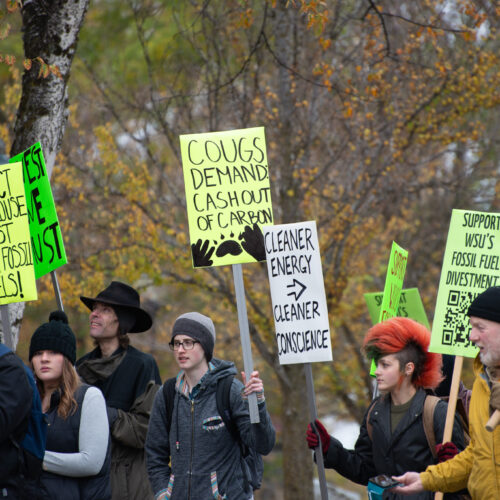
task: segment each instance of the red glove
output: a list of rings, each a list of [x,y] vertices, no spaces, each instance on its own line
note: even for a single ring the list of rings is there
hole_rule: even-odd
[[[306,438],[309,448],[314,449],[318,447],[319,445],[318,433],[321,440],[322,450],[324,455],[327,451],[330,443],[330,437],[327,431],[320,421],[316,419],[315,424],[318,434],[314,430],[310,422],[308,425],[306,434]]]
[[[448,442],[436,445],[436,452],[439,463],[446,461],[452,458],[459,453],[459,451],[456,446],[453,442]]]

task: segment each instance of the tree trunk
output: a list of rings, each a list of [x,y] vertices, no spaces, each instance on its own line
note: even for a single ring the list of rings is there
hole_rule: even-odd
[[[293,67],[298,48],[294,34],[299,15],[295,9],[288,9],[286,0],[281,0],[277,6],[274,27],[276,50],[284,64],[278,68],[278,86],[280,99],[278,104],[280,121],[280,146],[282,153],[282,163],[278,164],[275,169],[279,188],[278,196],[280,213],[274,213],[280,223],[298,222],[302,216],[298,213],[295,199],[289,195],[290,190],[294,190],[296,181],[291,173],[295,167],[295,156],[292,141],[294,129],[293,125],[295,105],[293,92],[291,90],[291,75],[288,68]],[[284,365],[287,387],[282,387],[283,401],[282,407],[283,429],[282,437],[283,447],[284,495],[285,500],[306,499],[313,499],[313,461],[305,440],[306,425],[310,419],[307,401],[305,373],[303,364]],[[296,438],[301,435],[303,439]]]
[[[283,425],[284,432],[282,434],[283,451],[284,495],[284,500],[313,499],[313,489],[312,485],[313,467],[312,455],[307,446],[305,438],[305,433],[309,419],[309,412],[307,400],[304,367],[301,363],[284,366],[290,386],[285,387],[282,385],[281,391],[283,395],[282,411]],[[303,439],[296,439],[300,435]]]
[[[38,141],[41,142],[48,175],[50,177],[57,153],[60,149],[68,115],[68,104],[67,85],[81,27],[89,4],[89,0],[25,0],[22,7],[24,52],[26,58],[32,60],[32,67],[24,72],[22,82],[22,92],[14,129],[14,138],[10,153],[11,157],[25,150]],[[17,344],[24,307],[24,302],[9,305],[11,323],[12,341],[14,348]],[[46,64],[53,68],[57,68],[58,74],[52,72],[44,76],[39,73],[42,68],[39,58]]]

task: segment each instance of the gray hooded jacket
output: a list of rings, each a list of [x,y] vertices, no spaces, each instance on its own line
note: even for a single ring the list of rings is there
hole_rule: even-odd
[[[234,441],[217,410],[216,399],[217,380],[231,374],[237,374],[233,363],[212,359],[215,368],[207,373],[201,381],[201,389],[192,401],[176,390],[170,434],[166,431],[167,419],[163,391],[159,390],[155,397],[145,446],[147,467],[151,484],[156,497],[166,491],[166,499],[177,500],[205,500],[210,499],[245,500],[252,497],[252,492],[244,492],[244,484],[240,461],[240,450],[238,444]],[[272,450],[275,440],[275,432],[264,402],[259,404],[260,424],[250,424],[248,405],[241,397],[242,383],[235,378],[231,388],[230,398],[232,417],[235,421],[243,441],[261,454],[266,455]]]

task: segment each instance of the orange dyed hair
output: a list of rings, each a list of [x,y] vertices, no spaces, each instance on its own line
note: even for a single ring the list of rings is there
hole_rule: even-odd
[[[436,388],[443,379],[442,370],[442,358],[441,354],[428,352],[430,341],[430,333],[428,329],[419,323],[409,318],[394,317],[377,324],[370,328],[365,336],[363,347],[368,357],[374,359],[376,363],[382,357],[389,354],[394,354],[399,359],[401,371],[409,361],[414,362],[415,368],[412,378],[412,383],[415,387]]]

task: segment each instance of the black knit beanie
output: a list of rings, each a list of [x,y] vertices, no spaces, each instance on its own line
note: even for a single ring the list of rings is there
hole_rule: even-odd
[[[44,350],[49,350],[61,353],[74,365],[76,358],[76,341],[75,336],[68,323],[68,319],[66,315],[63,311],[55,311],[50,313],[49,318],[49,322],[43,324],[36,329],[30,341],[29,356],[30,361],[36,352]]]
[[[500,286],[495,286],[489,288],[477,296],[471,304],[467,312],[467,316],[473,316],[484,319],[500,323]]]
[[[174,337],[179,334],[187,335],[195,340],[198,340],[204,350],[207,363],[212,359],[215,341],[215,328],[211,319],[197,312],[190,312],[182,315],[177,318],[173,326],[171,342],[173,342]]]

